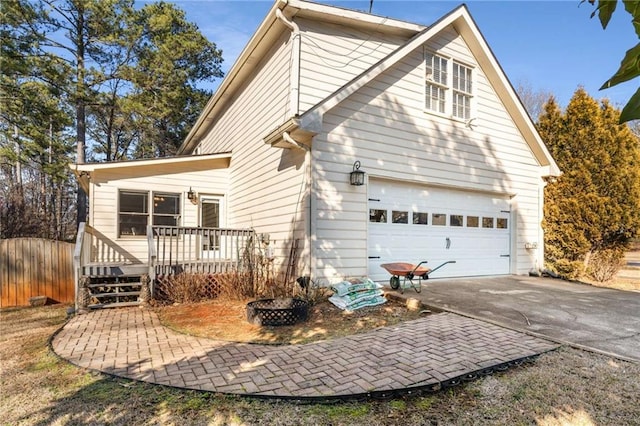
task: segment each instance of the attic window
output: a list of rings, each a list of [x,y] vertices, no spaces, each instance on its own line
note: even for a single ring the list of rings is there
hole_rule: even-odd
[[[471,113],[472,83],[472,69],[459,63],[453,62],[453,116],[459,118],[466,120],[470,119]]]
[[[441,113],[445,113],[446,101],[447,77],[448,59],[428,52],[425,53],[426,73],[426,109]]]
[[[438,54],[425,50],[425,110],[464,120],[470,120],[472,112],[473,68]]]

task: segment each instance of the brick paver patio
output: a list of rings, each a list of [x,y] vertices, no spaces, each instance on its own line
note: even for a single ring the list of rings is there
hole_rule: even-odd
[[[170,386],[225,393],[266,397],[329,398],[373,395],[429,387],[548,351],[558,347],[554,343],[487,323],[450,313],[442,313],[366,333],[328,341],[299,345],[278,346],[234,343],[184,335],[163,327],[155,313],[145,308],[105,309],[77,316],[70,320],[52,341],[53,351],[77,366],[131,379]]]

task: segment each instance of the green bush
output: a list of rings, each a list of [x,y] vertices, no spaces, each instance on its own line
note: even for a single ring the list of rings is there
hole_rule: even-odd
[[[553,263],[554,264],[549,265],[551,270],[558,274],[561,278],[569,280],[576,280],[584,274],[585,267],[583,261],[573,261],[565,259],[560,259]]]

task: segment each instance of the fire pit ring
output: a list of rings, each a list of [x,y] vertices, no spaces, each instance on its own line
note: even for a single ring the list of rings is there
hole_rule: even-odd
[[[277,326],[292,325],[307,320],[308,314],[308,303],[302,299],[294,298],[280,298],[276,299],[262,299],[247,303],[247,321],[254,324],[262,326]]]

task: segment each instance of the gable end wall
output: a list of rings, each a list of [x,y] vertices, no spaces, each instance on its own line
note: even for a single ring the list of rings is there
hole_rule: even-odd
[[[475,67],[475,117],[473,130],[461,122],[424,112],[424,79],[423,48],[418,49],[324,115],[323,132],[314,139],[313,162],[313,189],[315,209],[312,231],[315,236],[314,249],[317,254],[316,277],[331,280],[337,276],[362,275],[367,274],[367,188],[349,186],[348,178],[354,161],[359,160],[368,176],[506,195],[511,198],[512,220],[517,229],[512,230],[512,273],[526,274],[538,259],[524,248],[524,241],[541,241],[540,217],[541,189],[540,167],[515,125],[464,42],[453,29],[449,29],[430,42],[426,47]]]

